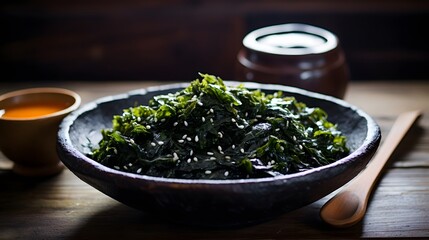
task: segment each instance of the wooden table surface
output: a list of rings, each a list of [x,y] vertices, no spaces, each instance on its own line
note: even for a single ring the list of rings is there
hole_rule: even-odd
[[[44,179],[30,179],[17,176],[10,171],[11,164],[0,152],[0,239],[181,239],[254,239],[325,238],[396,237],[429,237],[429,82],[415,82],[411,81],[395,82],[381,81],[383,82],[352,82],[345,99],[370,114],[379,124],[385,137],[399,113],[409,110],[421,109],[424,114],[419,123],[409,133],[391,159],[385,172],[374,192],[365,217],[361,223],[347,229],[335,229],[323,223],[319,217],[319,210],[332,194],[310,205],[283,215],[270,221],[256,225],[239,228],[227,229],[202,228],[172,224],[130,208],[101,193],[80,180],[67,169],[57,176]],[[156,82],[87,82],[0,84],[0,94],[12,90],[37,86],[49,86],[66,87],[79,93],[85,103],[103,96],[126,92],[135,89],[157,84]]]

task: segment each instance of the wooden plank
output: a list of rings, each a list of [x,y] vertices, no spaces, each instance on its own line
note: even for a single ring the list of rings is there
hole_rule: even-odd
[[[32,238],[43,239],[105,237],[109,240],[113,237],[155,237],[159,239],[166,239],[176,235],[186,239],[224,239],[237,238],[246,239],[287,238],[291,236],[295,238],[315,238],[382,237],[405,237],[409,236],[420,237],[429,236],[429,209],[427,205],[429,201],[429,176],[426,169],[393,169],[383,178],[374,194],[363,222],[351,228],[338,230],[327,226],[319,219],[318,212],[327,197],[310,205],[261,224],[235,229],[211,229],[176,225],[127,207],[113,200],[83,183],[67,170],[57,177],[38,182],[30,181],[12,177],[7,181],[3,181],[7,176],[0,174],[3,183],[8,185],[6,194],[2,194],[0,201],[0,229],[7,229],[0,232],[0,239],[28,239]]]

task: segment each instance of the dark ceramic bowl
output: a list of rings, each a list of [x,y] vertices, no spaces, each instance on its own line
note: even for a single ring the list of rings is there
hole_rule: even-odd
[[[147,104],[149,99],[154,96],[180,90],[189,85],[188,83],[162,86],[139,90],[125,94],[106,98],[87,104],[64,119],[59,130],[57,147],[60,158],[67,167],[82,180],[109,196],[127,205],[179,223],[217,226],[249,224],[266,220],[286,212],[309,204],[327,195],[352,179],[364,168],[378,147],[381,136],[379,127],[372,118],[362,111],[341,100],[323,95],[285,86],[245,83],[248,89],[260,89],[266,92],[282,91],[287,95],[291,95],[310,106],[319,106],[326,110],[329,115],[329,120],[338,124],[338,128],[348,136],[348,146],[351,150],[350,155],[331,164],[299,173],[269,178],[234,180],[196,180],[170,179],[123,172],[102,165],[86,156],[90,150],[87,146],[98,142],[101,138],[100,129],[110,128],[113,115],[122,114],[122,110],[136,104]],[[236,85],[238,82],[225,82],[229,85]]]

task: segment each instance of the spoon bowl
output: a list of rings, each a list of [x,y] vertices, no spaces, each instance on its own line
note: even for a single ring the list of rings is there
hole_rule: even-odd
[[[332,225],[341,225],[345,227],[353,225],[361,220],[366,210],[367,205],[365,201],[360,199],[358,195],[354,192],[350,191],[344,191],[339,194],[334,198],[330,204],[325,205],[323,213],[323,219]],[[344,219],[349,219],[346,225],[343,223]]]

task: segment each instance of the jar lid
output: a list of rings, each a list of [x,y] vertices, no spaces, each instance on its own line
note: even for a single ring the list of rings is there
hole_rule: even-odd
[[[338,43],[337,37],[332,33],[324,29],[306,24],[292,23],[288,24],[275,25],[258,29],[251,32],[243,38],[243,45],[247,48],[256,51],[279,55],[295,55],[318,54],[327,52],[337,47]]]

